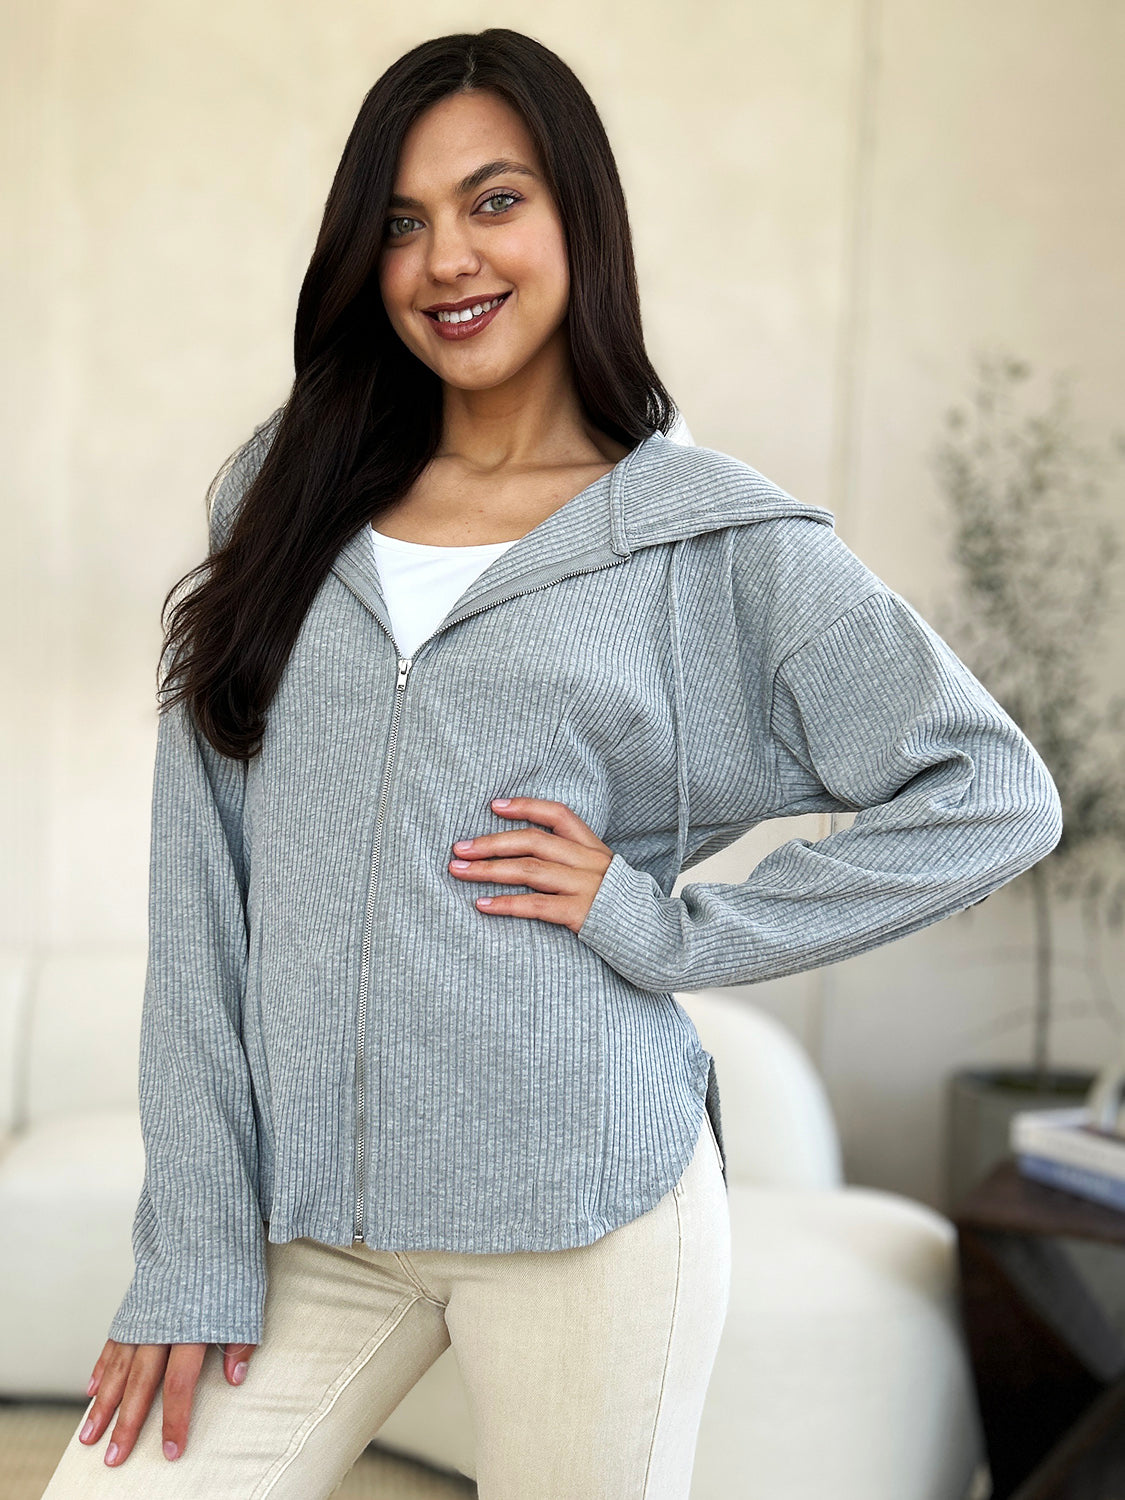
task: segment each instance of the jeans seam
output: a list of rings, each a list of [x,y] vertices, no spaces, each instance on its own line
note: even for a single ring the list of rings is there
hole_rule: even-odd
[[[434,1295],[426,1288],[419,1275],[405,1257],[404,1253],[396,1252],[391,1252],[411,1282],[416,1288],[420,1296],[432,1304],[444,1310],[446,1309],[447,1304]]]
[[[648,1495],[654,1457],[669,1368],[673,1340],[679,1312],[684,1240],[682,1213],[678,1198],[674,1196],[673,1201],[676,1210],[677,1230],[677,1258],[674,1296],[663,1369],[644,1480],[641,1493],[641,1500]]]
[[[303,1429],[291,1442],[291,1448],[280,1458],[272,1471],[268,1472],[248,1500],[265,1500],[299,1455],[312,1434],[333,1408],[340,1396],[354,1378],[358,1375],[410,1309],[420,1299],[415,1294],[403,1299],[356,1358],[337,1378],[336,1382],[307,1419]]]

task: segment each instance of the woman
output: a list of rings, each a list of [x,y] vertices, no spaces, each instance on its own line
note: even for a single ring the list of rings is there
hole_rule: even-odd
[[[484,1500],[687,1497],[702,1406],[728,1302],[729,1232],[716,1070],[673,991],[762,980],[851,956],[977,902],[1054,848],[1061,830],[1057,793],[1040,758],[1010,718],[932,630],[836,537],[829,511],[799,502],[735,458],[668,440],[676,411],[644,353],[626,209],[610,149],[591,99],[559,58],[519,33],[496,29],[423,43],[395,63],[368,94],[344,151],[299,301],[292,394],[241,450],[216,493],[204,581],[177,604],[167,642],[177,687],[160,719],[154,792],[150,948],[140,1051],[146,1174],[133,1232],[137,1269],[91,1377],[92,1401],[46,1495],[327,1497],[400,1399],[451,1342],[470,1395]],[[770,816],[856,810],[851,830],[777,849],[741,884],[698,883],[671,897],[676,875]]]

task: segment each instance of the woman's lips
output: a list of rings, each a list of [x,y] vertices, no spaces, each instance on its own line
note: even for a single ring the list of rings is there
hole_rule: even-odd
[[[511,294],[509,292],[496,306],[485,311],[477,317],[464,321],[452,322],[440,321],[432,314],[424,314],[428,322],[438,336],[449,341],[455,341],[471,337],[484,330],[504,307]]]

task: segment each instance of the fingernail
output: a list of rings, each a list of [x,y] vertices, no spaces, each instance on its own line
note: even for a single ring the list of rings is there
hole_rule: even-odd
[[[111,1442],[106,1451],[104,1460],[106,1464],[113,1464],[118,1454],[118,1446],[115,1442]]]
[[[87,1397],[94,1394],[95,1386],[95,1379],[93,1375],[91,1377],[86,1390]]]
[[[491,904],[493,898],[489,897],[482,897],[477,900],[478,905],[486,906]]]
[[[92,1417],[84,1425],[80,1434],[80,1441],[84,1442],[88,1441],[94,1430],[95,1424]]]
[[[248,1364],[245,1362],[239,1362],[235,1367],[233,1373],[233,1378],[236,1383],[241,1383],[244,1379],[248,1370]]]
[[[471,861],[460,859],[455,859],[451,861],[451,867],[454,869],[462,869],[462,870],[471,868]]]
[[[171,1440],[166,1440],[163,1444],[163,1451],[167,1459],[174,1459],[178,1456],[179,1450],[177,1444]]]
[[[501,799],[493,799],[493,805],[499,807],[507,807],[510,803],[511,799],[507,798]]]

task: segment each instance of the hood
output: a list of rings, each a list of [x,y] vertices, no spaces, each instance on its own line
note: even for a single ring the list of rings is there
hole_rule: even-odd
[[[606,546],[619,557],[643,547],[662,544],[733,525],[796,515],[834,526],[834,514],[824,507],[799,500],[745,462],[721,451],[672,439],[658,430],[646,437],[612,469],[549,516],[499,560],[516,553],[521,563],[537,564],[557,555],[564,537],[578,554]],[[221,486],[213,508],[227,511],[263,461],[285,409],[281,406],[259,425],[231,462],[230,483]],[[224,525],[230,517],[220,514],[215,518]],[[360,537],[364,544],[369,540],[361,528]],[[489,576],[500,570],[494,563]]]
[[[611,473],[610,503],[617,550],[629,552],[645,546],[662,544],[733,525],[797,515],[833,526],[834,514],[824,507],[800,501],[743,461],[715,449],[681,443],[657,431],[638,445]]]
[[[655,430],[608,472],[562,505],[496,559],[471,583],[444,621],[447,625],[515,594],[543,587],[566,577],[616,564],[643,547],[687,541],[695,535],[737,525],[797,515],[833,526],[834,514],[824,507],[801,502],[747,464],[718,450],[680,443]],[[366,523],[347,541],[333,564],[333,571],[389,630],[389,622]]]

